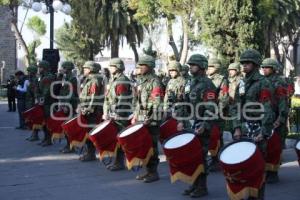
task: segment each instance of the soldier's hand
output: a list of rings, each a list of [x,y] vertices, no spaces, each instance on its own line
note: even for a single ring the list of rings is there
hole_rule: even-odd
[[[234,139],[239,140],[240,139],[242,134],[241,135],[241,130],[242,129],[239,128],[235,129],[234,135]]]
[[[181,122],[180,121],[177,125],[177,131],[179,132],[183,131],[184,127],[183,123]]]
[[[280,125],[280,119],[278,117],[277,119],[273,124],[273,126],[275,129],[279,127]]]
[[[146,119],[143,124],[145,125],[149,125],[150,124],[150,120],[148,119]]]
[[[199,127],[201,128],[196,128],[195,131],[196,135],[200,135],[204,133],[205,130],[204,127]]]
[[[131,124],[135,124],[137,121],[136,117],[134,116],[131,120]]]
[[[103,117],[102,115],[103,120],[109,120],[110,119],[109,116],[104,114]]]
[[[255,137],[254,136],[254,141],[257,142],[259,142],[263,140],[263,136],[260,132],[260,134]]]

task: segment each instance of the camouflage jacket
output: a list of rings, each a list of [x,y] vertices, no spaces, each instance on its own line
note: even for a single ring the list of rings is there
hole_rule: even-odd
[[[26,98],[25,96],[26,100],[26,109],[29,109],[33,107],[35,103],[37,90],[38,83],[38,79],[35,77],[33,77],[29,76],[28,79],[29,77],[28,81],[29,79],[29,83],[26,93]]]
[[[241,75],[237,75],[233,77],[229,77],[228,79],[229,85],[229,104],[232,104],[234,101],[236,90],[239,84],[241,79],[242,79],[242,76]]]
[[[165,112],[169,110],[175,103],[179,102],[183,102],[184,94],[184,90],[186,82],[186,81],[182,76],[178,76],[178,77],[170,79],[170,80],[167,85],[165,93],[164,102],[164,110]],[[180,107],[175,108],[174,106],[175,110],[173,110],[173,114],[177,115],[175,116],[179,115],[180,112],[182,112],[182,107],[178,106]]]
[[[72,74],[66,74],[66,75],[62,80],[62,84],[59,92],[59,96],[62,97],[58,100],[62,103],[70,103],[72,108],[75,110],[79,102],[78,91],[78,81],[76,77],[72,76]]]
[[[50,91],[54,88],[51,87],[52,83],[56,80],[56,76],[53,74],[49,72],[41,76],[39,81],[38,84],[37,92],[37,96],[39,100],[44,101],[44,105],[50,105],[55,102],[54,96],[53,93],[55,91]]]
[[[275,117],[277,120],[278,116],[281,124],[285,124],[288,116],[288,104],[287,89],[285,81],[279,76],[275,74],[266,77],[272,84],[272,91],[274,95],[272,101],[273,106],[275,113]]]
[[[228,104],[229,100],[229,85],[228,81],[226,77],[217,73],[207,77],[210,79],[211,79],[216,88],[216,91],[218,96],[218,100],[223,106],[224,107]]]
[[[161,108],[163,100],[164,94],[161,84],[158,77],[152,72],[147,74],[140,77],[140,82],[138,86],[137,87],[137,101],[136,108],[134,114],[134,115],[137,120],[137,121],[141,121],[150,120],[150,125],[154,125],[155,126],[159,124],[161,120],[161,112],[162,108]]]
[[[130,114],[129,110],[132,110],[131,106],[132,100],[132,95],[131,82],[122,72],[111,77],[107,86],[107,88],[105,94],[105,98],[103,110],[104,111],[104,115],[114,115],[117,120],[121,117],[123,118],[127,118]],[[123,110],[127,110],[127,112],[125,111]]]
[[[192,120],[194,120],[193,125],[193,130],[200,122],[202,127],[206,130],[206,134],[210,131],[212,123],[215,121],[211,118],[207,111],[214,113],[216,113],[215,108],[210,103],[216,104],[217,99],[216,88],[211,80],[205,75],[197,75],[199,76],[193,77],[187,82],[185,86],[185,90],[184,101],[191,104],[190,106],[184,106],[184,111],[182,114],[183,117],[192,116]],[[190,128],[189,126],[185,128]],[[184,123],[187,124],[189,123]]]
[[[271,84],[265,77],[260,74],[258,70],[256,70],[251,73],[246,75],[244,79],[245,87],[243,92],[241,94],[241,83],[237,88],[235,96],[235,106],[232,106],[230,113],[231,115],[236,117],[233,121],[233,128],[241,128],[244,135],[247,131],[247,126],[246,122],[250,122],[259,123],[261,127],[261,131],[263,135],[268,136],[270,135],[273,128],[274,117],[274,113],[272,107],[272,99],[273,97]],[[247,103],[247,109],[254,109],[258,111],[248,111],[244,117],[245,105]],[[260,108],[262,108],[258,105],[262,105],[263,109],[261,112]],[[248,105],[252,103],[258,104],[256,105]],[[260,118],[261,114],[264,117]],[[252,119],[256,117],[256,120]],[[242,109],[237,109],[240,107]]]
[[[91,74],[86,78],[84,79],[83,86],[80,96],[80,104],[81,112],[84,113],[103,113],[104,90],[103,81],[103,77],[98,74]]]

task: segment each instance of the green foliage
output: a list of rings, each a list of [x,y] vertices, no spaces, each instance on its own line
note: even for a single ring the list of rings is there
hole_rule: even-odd
[[[28,28],[36,33],[40,36],[44,35],[46,32],[46,25],[44,21],[40,18],[38,16],[34,16],[30,18],[29,17],[27,24],[26,24]]]
[[[218,54],[223,57],[227,57],[232,62],[236,60],[244,49],[249,48],[253,48],[258,50],[263,54],[264,44],[264,40],[262,32],[262,24],[259,19],[259,15],[255,1],[248,1],[230,0],[226,1],[218,0],[214,1],[204,0],[201,4],[200,14],[202,26],[202,37],[205,43],[217,50]]]
[[[28,45],[29,55],[28,54],[29,60],[29,65],[35,65],[37,62],[37,56],[35,52],[36,48],[41,45],[41,41],[38,39],[36,40],[35,40]]]

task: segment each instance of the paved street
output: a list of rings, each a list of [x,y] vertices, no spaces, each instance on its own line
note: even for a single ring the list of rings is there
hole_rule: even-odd
[[[44,148],[25,140],[29,135],[30,131],[19,131],[14,128],[17,124],[17,113],[6,113],[7,106],[2,103],[0,106],[0,200],[37,200],[35,199],[52,200],[83,200],[87,199],[92,200],[107,200],[144,200],[165,199],[163,200],[191,199],[180,195],[187,185],[183,183],[170,184],[168,172],[168,167],[166,162],[162,162],[159,169],[161,181],[149,184],[141,183],[134,179],[136,172],[125,171],[112,173],[106,170],[101,162],[83,163],[77,160],[79,156],[75,154],[69,155],[63,155],[57,152],[64,145],[63,143]],[[281,183],[266,187],[266,200],[300,200],[300,169],[296,161],[296,155],[293,149],[289,149],[284,151],[284,162],[280,173]],[[221,173],[213,173],[208,176],[209,196],[202,200],[222,200],[227,199],[225,188],[224,178]]]

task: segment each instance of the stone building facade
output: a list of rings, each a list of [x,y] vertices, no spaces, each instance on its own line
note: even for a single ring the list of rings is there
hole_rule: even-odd
[[[10,12],[8,7],[0,6],[0,64],[1,72],[0,70],[1,80],[1,84],[6,84],[6,80],[8,79],[10,74],[14,73],[17,67],[16,65],[17,61],[16,42],[15,36],[12,30],[11,29],[11,17]]]

